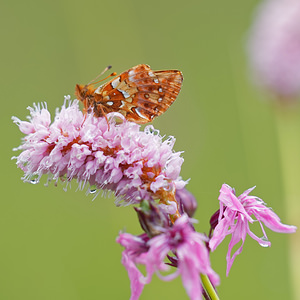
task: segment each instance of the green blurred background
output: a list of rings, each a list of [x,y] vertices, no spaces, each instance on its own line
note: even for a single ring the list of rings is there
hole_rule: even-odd
[[[284,223],[288,223],[283,201],[283,190],[275,118],[268,102],[264,101],[249,81],[245,51],[246,34],[252,19],[253,11],[258,2],[253,0],[204,1],[92,1],[65,0],[59,1],[1,1],[1,70],[2,98],[1,120],[2,135],[1,160],[1,195],[0,222],[1,226],[0,267],[0,299],[85,299],[130,299],[130,288],[127,273],[120,262],[122,249],[114,240],[122,229],[137,235],[142,232],[132,207],[120,208],[114,207],[114,198],[95,198],[77,190],[76,182],[66,193],[61,185],[45,187],[43,183],[32,185],[21,182],[22,173],[10,159],[14,154],[11,148],[19,146],[22,135],[10,119],[13,114],[23,120],[28,114],[26,107],[35,102],[47,101],[49,110],[54,114],[55,108],[62,106],[64,95],[73,94],[75,83],[87,83],[108,65],[113,65],[113,71],[120,72],[140,63],[147,63],[154,69],[180,69],[184,75],[184,84],[178,99],[166,113],[153,122],[163,135],[174,135],[176,139],[175,150],[184,152],[183,179],[191,178],[188,188],[197,198],[199,207],[195,217],[200,220],[196,230],[209,232],[208,219],[218,208],[218,191],[224,182],[234,186],[239,194],[253,185],[257,186],[253,194],[260,197],[278,213]],[[272,244],[271,248],[262,248],[255,241],[247,239],[242,253],[236,260],[227,279],[225,275],[226,262],[225,257],[229,239],[212,254],[212,266],[221,276],[221,285],[218,289],[221,299],[291,299],[287,243],[289,237],[267,231]],[[154,276],[152,283],[145,288],[140,299],[188,299],[180,279],[163,283]]]

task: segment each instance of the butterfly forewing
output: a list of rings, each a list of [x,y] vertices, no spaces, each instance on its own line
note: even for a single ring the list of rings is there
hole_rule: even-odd
[[[175,100],[180,92],[183,78],[181,72],[177,70],[156,71],[152,71],[149,65],[142,64],[134,67],[122,73],[94,91],[94,112],[96,116],[101,116],[110,112],[119,112],[124,115],[127,120],[142,124],[150,122],[156,117],[164,113]]]

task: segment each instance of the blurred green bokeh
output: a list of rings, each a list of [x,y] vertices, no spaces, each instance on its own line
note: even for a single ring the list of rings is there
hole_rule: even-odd
[[[74,95],[74,84],[90,82],[106,65],[113,65],[113,71],[120,72],[140,63],[147,63],[154,69],[180,69],[184,75],[183,88],[177,100],[166,113],[153,122],[162,135],[174,135],[176,139],[175,150],[184,152],[183,179],[191,178],[188,188],[198,199],[199,207],[195,217],[200,220],[196,230],[209,232],[208,219],[218,208],[218,192],[224,181],[237,189],[237,194],[254,185],[258,186],[253,193],[266,201],[286,223],[279,156],[274,118],[268,102],[264,102],[249,82],[244,48],[247,33],[257,1],[251,0],[207,1],[92,1],[63,0],[57,1],[2,1],[0,15],[2,44],[1,49],[1,73],[2,95],[1,124],[2,132],[1,163],[1,194],[0,299],[86,300],[99,299],[130,299],[129,277],[120,262],[122,248],[114,242],[118,232],[123,229],[134,234],[142,232],[132,207],[116,208],[111,197],[93,199],[92,195],[86,196],[84,191],[76,191],[76,183],[65,193],[61,185],[45,187],[42,183],[33,186],[20,181],[22,173],[10,159],[14,154],[11,148],[19,146],[22,135],[11,120],[12,114],[24,120],[28,112],[25,108],[35,102],[46,101],[51,112],[62,105],[65,94]],[[229,239],[211,256],[213,268],[221,275],[221,285],[218,290],[222,299],[291,299],[287,244],[288,236],[267,232],[272,243],[272,248],[261,248],[253,239],[246,240],[243,252],[236,260],[227,279],[225,275],[226,262],[225,257]],[[159,281],[155,276],[152,283],[144,288],[141,299],[188,299],[180,279],[168,283]]]

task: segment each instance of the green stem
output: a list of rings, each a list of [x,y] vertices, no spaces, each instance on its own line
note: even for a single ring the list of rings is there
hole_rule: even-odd
[[[219,300],[219,298],[217,294],[215,289],[211,283],[207,275],[201,274],[200,275],[202,282],[202,284],[206,291],[208,295],[209,295],[211,300]]]
[[[275,113],[278,137],[281,163],[283,184],[284,188],[284,202],[288,220],[287,223],[300,227],[300,221],[299,217],[300,213],[299,187],[300,181],[300,107],[294,106],[296,107],[277,107]],[[296,234],[289,236],[289,252],[290,266],[292,277],[291,279],[293,288],[294,299],[300,299],[300,287],[299,283],[300,273],[300,249],[299,234]]]

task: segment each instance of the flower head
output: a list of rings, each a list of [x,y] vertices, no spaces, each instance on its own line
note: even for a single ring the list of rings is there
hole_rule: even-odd
[[[252,27],[248,44],[248,53],[255,80],[258,84],[274,93],[280,97],[289,98],[293,98],[300,95],[300,2],[297,0],[266,0],[259,6],[255,17],[255,21]]]
[[[24,181],[34,180],[38,182],[43,174],[48,174],[48,181],[62,179],[68,182],[75,178],[82,189],[86,183],[98,189],[105,189],[113,191],[117,197],[117,203],[124,200],[126,204],[137,203],[141,200],[159,199],[167,193],[174,194],[177,188],[183,188],[186,183],[179,175],[183,160],[180,156],[180,152],[173,152],[173,146],[176,139],[171,137],[164,141],[157,130],[148,125],[142,132],[139,125],[125,120],[121,114],[115,113],[108,114],[109,127],[105,118],[97,118],[90,114],[85,115],[79,110],[78,101],[67,101],[70,97],[66,97],[65,104],[57,112],[53,123],[51,123],[50,113],[45,105],[34,105],[34,109],[29,107],[30,114],[29,121],[22,121],[13,116],[13,121],[18,125],[20,130],[25,134],[22,145],[14,150],[22,150],[21,154],[16,157],[18,167],[24,171]]]
[[[245,240],[247,234],[255,240],[262,246],[267,247],[271,245],[263,228],[263,224],[273,231],[284,233],[292,233],[296,231],[296,227],[287,225],[281,223],[279,218],[271,209],[266,207],[264,202],[260,198],[253,196],[249,196],[249,194],[255,187],[249,189],[237,197],[234,189],[224,183],[221,188],[219,197],[220,205],[220,209],[218,223],[214,230],[213,236],[210,240],[209,245],[210,249],[214,251],[227,235],[232,235],[231,242],[230,240],[227,256],[227,277],[235,257],[242,251]],[[257,237],[249,228],[249,223],[255,223],[253,222],[258,221],[261,227],[263,234],[262,238]],[[232,248],[242,239],[242,244],[238,250],[231,256]],[[257,219],[255,220],[251,217],[253,216]]]
[[[125,247],[123,255],[122,261],[128,272],[131,283],[132,296],[131,300],[138,299],[137,291],[141,292],[141,285],[150,282],[155,271],[161,279],[168,281],[173,279],[181,274],[183,284],[191,300],[200,300],[202,296],[202,288],[200,278],[200,274],[208,275],[214,285],[219,285],[219,276],[211,269],[208,250],[205,245],[206,237],[199,233],[195,232],[187,215],[184,215],[177,219],[172,227],[166,228],[162,228],[162,233],[148,240],[139,238],[139,243],[126,242],[129,236],[131,241],[135,241],[137,237],[123,233],[118,237],[117,241]],[[159,271],[167,271],[167,266],[164,262],[167,257],[170,261],[170,264],[178,268],[175,272],[164,276]],[[147,273],[144,277],[136,267],[137,264],[142,264],[146,266]],[[175,256],[169,256],[171,251]]]

